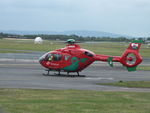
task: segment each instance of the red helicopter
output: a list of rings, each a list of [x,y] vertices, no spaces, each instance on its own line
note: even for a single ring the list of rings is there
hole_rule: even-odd
[[[137,66],[138,65],[142,62],[142,58],[139,54],[139,51],[142,41],[138,40],[135,40],[130,43],[129,46],[122,55],[123,56],[116,56],[100,55],[96,54],[91,51],[84,49],[83,49],[77,44],[76,43],[74,39],[68,39],[67,42],[68,43],[65,48],[58,49],[47,53],[40,57],[39,61],[42,66],[46,68],[47,68],[48,73],[45,75],[49,75],[49,71],[58,71],[58,74],[59,76],[61,71],[67,72],[68,76],[70,72],[77,72],[77,75],[80,76],[79,73],[81,71],[87,67],[92,63],[95,61],[99,61],[108,62],[108,63],[112,68],[113,66],[113,62],[119,62],[124,65],[123,66],[127,67],[127,70],[130,71],[135,71]]]

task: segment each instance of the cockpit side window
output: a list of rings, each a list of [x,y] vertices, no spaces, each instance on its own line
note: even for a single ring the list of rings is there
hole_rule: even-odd
[[[85,51],[84,54],[90,57],[93,57],[93,54],[89,52]]]
[[[45,59],[47,61],[60,61],[62,57],[60,54],[48,54]]]
[[[66,61],[68,60],[70,56],[69,55],[65,55],[64,58],[65,62]]]
[[[47,54],[45,58],[46,61],[51,61],[52,59],[52,54]]]
[[[60,61],[61,59],[61,55],[59,54],[53,54],[53,60],[56,61]]]

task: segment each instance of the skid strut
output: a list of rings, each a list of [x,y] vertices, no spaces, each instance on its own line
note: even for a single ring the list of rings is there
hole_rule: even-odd
[[[46,76],[53,76],[51,75],[50,75],[50,71],[58,71],[58,74],[56,73],[53,74],[55,75],[59,75],[62,76],[60,75],[64,76],[66,75],[64,75],[60,73],[62,71],[60,70],[56,70],[46,69],[48,70],[44,70],[48,72],[45,74],[44,72],[43,75]],[[73,77],[77,76],[80,77],[80,75],[78,71],[77,72],[76,71],[77,75],[69,75],[70,71],[69,73],[68,71],[66,76],[69,76]],[[82,77],[82,76],[81,75],[81,77]]]
[[[52,70],[44,70],[47,71],[47,74],[43,73],[44,76],[49,76],[49,72]]]

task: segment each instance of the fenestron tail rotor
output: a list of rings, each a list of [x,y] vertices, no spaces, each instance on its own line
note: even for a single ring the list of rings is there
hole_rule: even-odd
[[[132,71],[136,70],[136,67],[142,62],[142,58],[139,53],[139,51],[142,41],[138,40],[134,40],[136,41],[132,41],[129,46],[126,50],[121,57],[120,62],[121,63],[125,66],[127,67],[128,71]]]
[[[134,65],[136,63],[137,59],[135,55],[136,54],[130,53],[126,56],[126,63],[129,65]]]

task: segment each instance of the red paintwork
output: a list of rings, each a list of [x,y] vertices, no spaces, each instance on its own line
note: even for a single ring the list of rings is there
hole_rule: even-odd
[[[95,56],[95,53],[92,52],[88,50],[80,48],[80,46],[76,44],[69,44],[71,45],[67,45],[65,48],[57,49],[57,50],[46,53],[46,55],[44,55],[42,60],[40,60],[41,65],[45,67],[46,68],[51,69],[58,70],[67,66],[71,65],[70,59],[73,57],[77,57],[79,59],[83,58],[87,58],[87,59],[84,63],[80,62],[79,61],[79,66],[77,70],[75,71],[80,71],[82,70],[95,61],[95,57],[91,57],[85,55],[84,53],[85,51],[89,52],[93,54],[93,56]],[[62,55],[62,59],[59,61],[45,61],[44,58],[47,54],[60,54]],[[71,57],[66,61],[65,62],[64,56],[67,55]]]
[[[79,60],[80,61],[80,59],[86,58],[87,59],[83,64],[83,62],[79,62],[79,66],[78,66],[77,70],[74,70],[77,72],[82,70],[88,66],[95,61],[102,61],[107,62],[107,61],[109,57],[113,57],[112,61],[116,62],[120,62],[121,63],[125,66],[129,67],[133,67],[137,65],[142,62],[142,58],[141,57],[138,53],[139,49],[141,45],[140,43],[135,43],[138,44],[138,49],[133,49],[132,46],[133,42],[132,44],[131,42],[129,46],[120,58],[120,56],[114,56],[102,55],[98,55],[88,50],[80,48],[81,47],[77,44],[69,44],[64,48],[58,49],[54,51],[49,52],[44,55],[40,58],[40,64],[46,68],[53,70],[59,70],[63,68],[72,64],[70,60],[71,60],[72,57],[77,57]],[[48,54],[60,54],[62,57],[60,61],[46,61],[45,58]],[[137,59],[135,63],[136,64],[130,65],[129,66],[126,62],[126,60],[129,60],[132,61],[132,58],[129,58],[127,59],[127,55],[130,53],[133,53],[136,57]],[[94,56],[91,57],[84,54],[86,52],[90,53]],[[66,55],[70,56],[68,60],[65,60],[64,56]],[[70,72],[72,72],[71,70]]]
[[[123,55],[121,57],[120,62],[124,65],[128,67],[132,67],[136,66],[142,62],[142,58],[139,54],[139,50],[141,46],[141,44],[139,43],[130,43],[129,47],[127,49]],[[133,53],[136,57],[136,62],[132,65],[128,65],[126,61],[127,60],[127,56],[129,53]],[[138,46],[138,48],[137,49],[133,49],[132,46],[132,44],[137,44]],[[130,60],[129,58],[128,60]]]

